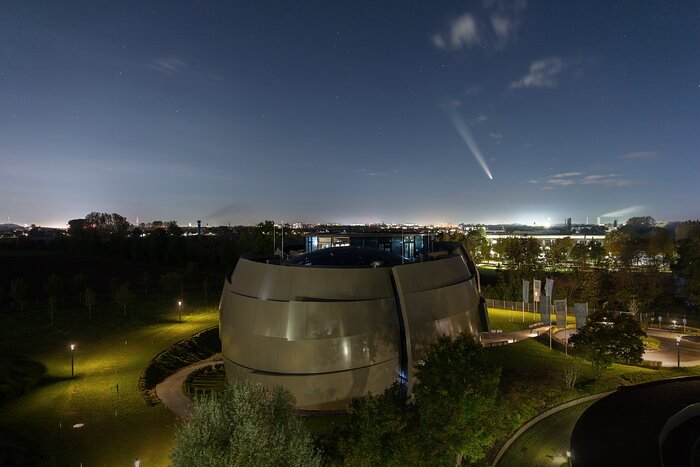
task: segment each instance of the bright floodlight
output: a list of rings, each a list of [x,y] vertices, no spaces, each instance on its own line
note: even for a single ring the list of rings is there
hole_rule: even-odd
[[[178,301],[178,306],[181,306],[182,302],[180,301]]]
[[[70,344],[70,348],[72,352],[75,348],[75,344]]]

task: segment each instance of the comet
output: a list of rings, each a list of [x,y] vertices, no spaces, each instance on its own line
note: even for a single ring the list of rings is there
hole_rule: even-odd
[[[489,168],[469,129],[467,125],[461,117],[456,111],[449,109],[447,112],[450,119],[453,125],[462,138],[481,167],[486,175],[492,180],[494,179]]]
[[[604,218],[623,217],[633,214],[640,211],[644,209],[644,206],[636,205],[637,206],[632,206],[622,209],[615,211],[605,213],[600,216]]]

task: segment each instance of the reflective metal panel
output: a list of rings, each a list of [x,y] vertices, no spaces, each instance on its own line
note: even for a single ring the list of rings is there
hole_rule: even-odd
[[[405,326],[409,389],[413,383],[413,362],[422,358],[424,349],[441,334],[456,335],[462,332],[479,333],[478,307],[479,297],[466,265],[459,256],[435,261],[384,268],[339,268],[280,266],[240,259],[230,282],[225,282],[220,303],[220,334],[228,379],[232,381],[243,377],[268,385],[282,384],[294,393],[299,408],[310,410],[343,409],[352,398],[370,392],[381,392],[396,379],[400,372],[401,325]],[[392,287],[392,275],[397,288]]]

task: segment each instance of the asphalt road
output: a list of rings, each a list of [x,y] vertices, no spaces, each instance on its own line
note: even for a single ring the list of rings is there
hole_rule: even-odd
[[[677,351],[676,336],[681,334],[672,333],[667,331],[661,331],[652,329],[648,329],[647,334],[652,337],[659,339],[661,343],[661,349],[657,351],[647,351],[644,355],[645,360],[661,361],[663,366],[677,366]],[[691,366],[700,365],[700,343],[687,340],[688,339],[681,339],[680,348],[680,354],[681,366]]]

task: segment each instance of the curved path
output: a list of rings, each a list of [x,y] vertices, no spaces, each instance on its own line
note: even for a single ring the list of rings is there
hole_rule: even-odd
[[[571,400],[549,409],[537,415],[522,426],[511,436],[501,448],[494,459],[491,465],[495,467],[517,439],[535,425],[541,422],[548,417],[557,413],[575,406],[581,404],[588,402],[595,401],[613,393],[615,391],[608,391]]]
[[[184,382],[189,374],[198,369],[209,366],[213,366],[222,362],[220,353],[207,361],[198,363],[184,368],[167,378],[156,386],[156,393],[158,397],[168,409],[180,418],[184,420],[188,420],[192,407],[192,402],[184,393],[182,389]]]
[[[676,336],[680,334],[663,330],[647,329],[647,334],[660,340],[661,344],[661,349],[656,351],[646,352],[644,356],[645,360],[661,361],[663,367],[673,367],[677,365],[677,355]],[[688,340],[683,338],[680,344],[680,362],[681,366],[691,366],[700,365],[700,343]]]

